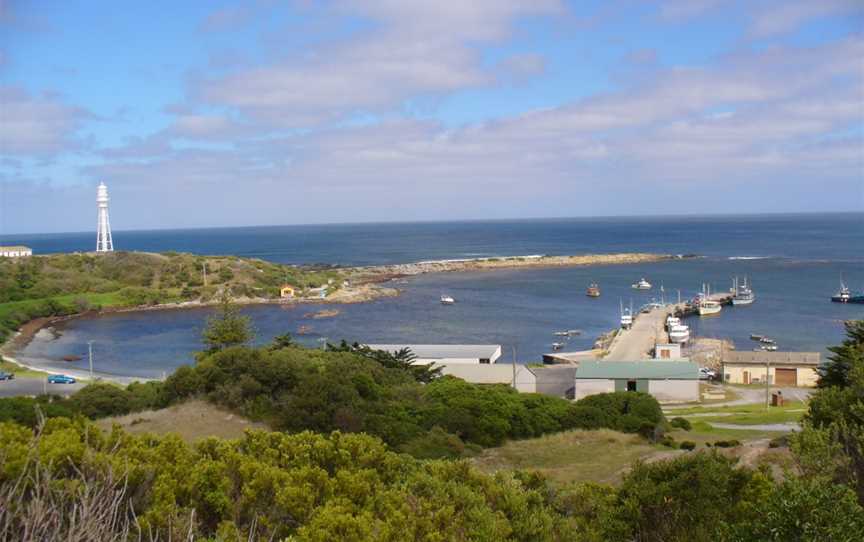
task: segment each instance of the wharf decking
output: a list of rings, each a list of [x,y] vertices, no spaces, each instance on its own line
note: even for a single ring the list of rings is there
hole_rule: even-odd
[[[665,322],[668,315],[675,315],[682,318],[698,313],[698,308],[688,303],[680,303],[667,305],[653,309],[649,312],[636,314],[631,328],[627,330],[621,329],[614,339],[604,360],[609,361],[635,361],[652,359],[651,352],[657,342],[667,342],[668,338],[665,329]],[[718,293],[710,295],[710,299],[725,305],[731,304],[732,293]]]

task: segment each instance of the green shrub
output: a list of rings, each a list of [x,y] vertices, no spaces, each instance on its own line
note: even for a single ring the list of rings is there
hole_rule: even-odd
[[[595,429],[612,427],[614,417],[607,412],[598,407],[586,406],[581,406],[573,403],[570,407],[565,418],[564,425],[568,428],[591,429]]]
[[[418,459],[435,459],[446,458],[451,459],[461,457],[465,452],[465,444],[458,436],[448,433],[440,427],[435,426],[427,433],[420,435],[400,446],[400,451],[407,453]]]
[[[736,447],[741,445],[740,441],[736,439],[729,440],[719,440],[714,442],[714,448],[727,448]]]
[[[675,417],[670,420],[671,427],[680,428],[686,431],[690,431],[692,428],[690,421],[685,418],[681,417]]]
[[[131,411],[130,397],[125,390],[115,385],[103,383],[92,383],[84,387],[69,398],[69,402],[74,410],[92,419],[125,414]]]
[[[690,451],[694,450],[697,446],[695,442],[689,441],[682,441],[679,446],[679,448]]]

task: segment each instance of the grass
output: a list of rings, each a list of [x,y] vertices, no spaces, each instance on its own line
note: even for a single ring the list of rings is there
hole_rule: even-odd
[[[695,421],[718,422],[746,425],[786,423],[800,421],[807,409],[807,403],[794,401],[796,402],[787,402],[784,406],[767,408],[762,404],[752,404],[728,406],[718,406],[714,407],[708,406],[674,410],[667,414],[669,418],[678,416],[690,419],[691,423]]]
[[[264,424],[253,422],[201,400],[193,400],[161,410],[137,412],[122,416],[102,419],[96,422],[97,426],[109,432],[114,424],[131,433],[138,434],[145,433],[166,434],[171,433],[178,434],[184,441],[191,443],[207,437],[232,438],[241,437],[246,429],[269,429]]]
[[[500,447],[485,450],[471,461],[484,471],[491,472],[502,470],[527,469],[539,471],[548,477],[554,484],[561,485],[576,482],[616,483],[623,473],[635,460],[657,453],[658,448],[649,444],[639,436],[621,433],[610,430],[573,430],[531,439],[509,442]]]
[[[18,377],[31,377],[42,378],[46,376],[46,373],[31,370],[20,366],[14,363],[1,359],[0,360],[0,371],[14,374]]]
[[[71,307],[76,299],[86,299],[92,305],[97,305],[103,307],[122,306],[128,303],[116,292],[109,292],[107,293],[90,293],[70,294],[37,299],[0,303],[0,321],[13,312],[22,311],[26,311],[48,300],[52,300],[64,306]]]

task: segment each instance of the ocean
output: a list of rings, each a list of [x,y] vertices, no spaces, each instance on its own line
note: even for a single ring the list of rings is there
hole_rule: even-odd
[[[343,339],[371,343],[501,343],[509,361],[514,352],[519,363],[538,361],[557,339],[553,331],[580,328],[582,335],[570,339],[564,350],[588,349],[598,335],[617,326],[619,302],[637,307],[661,296],[658,286],[663,285],[667,299],[690,298],[707,282],[716,291],[728,289],[734,276],[750,278],[757,296],[756,304],[744,307],[726,307],[718,317],[687,320],[695,336],[731,339],[739,349],[751,349],[750,332],[775,337],[781,350],[827,351],[827,347],[843,340],[843,320],[864,318],[863,305],[842,305],[829,302],[843,280],[854,290],[864,290],[864,213],[847,214],[522,220],[439,223],[390,223],[113,232],[117,250],[172,251],[257,257],[281,263],[302,264],[367,265],[449,259],[540,254],[555,255],[619,252],[698,254],[701,258],[632,265],[429,274],[398,281],[402,296],[353,305],[253,306],[242,309],[253,318],[259,343],[306,325],[311,331],[296,338],[311,347]],[[19,356],[26,360],[58,360],[64,355],[85,353],[88,340],[94,340],[95,368],[100,373],[155,378],[193,360],[210,308],[118,314],[73,320],[57,327],[58,335],[42,332]],[[93,250],[93,233],[4,236],[0,243],[24,243],[39,253]],[[649,292],[634,291],[629,285],[643,276],[656,286]],[[599,282],[603,295],[598,299],[587,298],[583,293],[589,282]],[[340,310],[338,317],[314,319],[312,314],[324,308]],[[445,292],[459,300],[454,306],[442,306],[437,299]],[[68,364],[84,369],[85,361]]]

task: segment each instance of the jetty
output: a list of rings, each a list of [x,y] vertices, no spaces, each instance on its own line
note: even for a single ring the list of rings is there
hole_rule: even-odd
[[[670,304],[634,315],[634,323],[630,329],[619,329],[608,349],[608,353],[603,359],[607,361],[635,361],[652,359],[651,352],[658,342],[666,342],[668,338],[664,329],[667,316],[674,315],[680,318],[698,314],[698,307],[688,302]],[[710,300],[716,301],[723,305],[731,304],[733,294],[728,291],[709,295]]]

